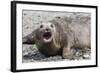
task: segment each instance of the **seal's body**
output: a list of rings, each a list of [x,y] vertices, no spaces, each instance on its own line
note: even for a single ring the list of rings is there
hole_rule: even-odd
[[[90,17],[81,17],[80,19],[76,18],[72,19],[72,18],[65,17],[63,18],[59,17],[57,17],[52,20],[47,22],[41,23],[37,29],[30,34],[24,38],[23,39],[23,43],[32,43],[34,42],[39,50],[39,51],[48,56],[56,55],[58,54],[62,54],[62,57],[65,58],[69,58],[69,59],[71,58],[73,53],[72,53],[71,49],[74,48],[79,48],[83,49],[86,48],[90,48],[91,44],[91,39],[89,38],[91,38],[90,34],[91,36],[90,27]]]

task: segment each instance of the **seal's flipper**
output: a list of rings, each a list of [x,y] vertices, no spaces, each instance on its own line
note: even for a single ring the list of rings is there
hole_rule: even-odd
[[[35,44],[34,39],[33,31],[32,33],[22,38],[23,44]]]

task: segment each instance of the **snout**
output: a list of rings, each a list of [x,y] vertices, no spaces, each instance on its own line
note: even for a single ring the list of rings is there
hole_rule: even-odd
[[[50,29],[48,28],[47,27],[44,31],[43,36],[43,40],[46,42],[50,42],[52,37],[52,33]]]
[[[50,30],[51,29],[47,28],[46,27],[45,32],[50,32]]]
[[[44,39],[48,39],[47,40],[52,36],[52,33],[49,28],[46,28],[43,35]]]

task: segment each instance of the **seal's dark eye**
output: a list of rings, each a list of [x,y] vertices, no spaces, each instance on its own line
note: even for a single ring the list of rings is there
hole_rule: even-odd
[[[40,28],[43,28],[43,25],[40,25]]]
[[[53,27],[53,25],[51,24],[52,29]]]

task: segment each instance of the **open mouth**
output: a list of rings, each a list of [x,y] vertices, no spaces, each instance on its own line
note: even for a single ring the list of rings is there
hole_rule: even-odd
[[[43,38],[47,40],[50,39],[52,34],[50,33],[52,32],[46,32],[43,34]]]

